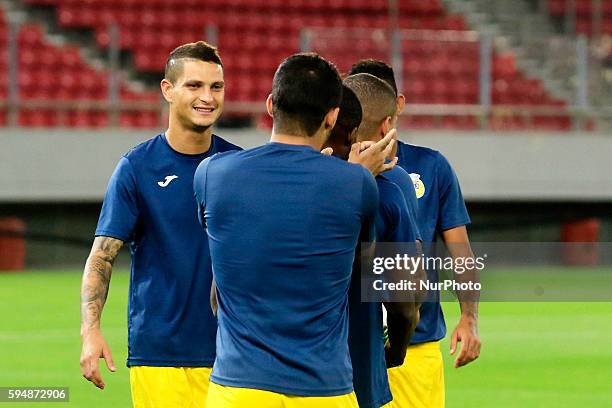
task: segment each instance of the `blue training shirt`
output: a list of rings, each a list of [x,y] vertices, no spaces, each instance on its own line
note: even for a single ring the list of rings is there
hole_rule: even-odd
[[[383,336],[383,316],[381,303],[361,302],[361,283],[359,279],[352,279],[349,295],[349,345],[353,367],[353,384],[360,408],[379,408],[392,400],[386,369]],[[420,238],[417,225],[410,208],[405,199],[405,194],[400,187],[390,180],[389,171],[376,177],[379,194],[379,206],[376,218],[376,233],[378,242],[406,242],[413,243]],[[416,204],[416,197],[410,184],[408,192],[415,197],[412,207]],[[404,175],[409,178],[408,174]]]
[[[384,178],[388,179],[399,187],[403,195],[408,208],[411,219],[411,224],[415,227],[416,239],[423,241],[416,221],[418,218],[418,208],[419,208],[415,190],[413,187],[411,177],[401,166],[395,166],[390,170],[383,173]],[[395,241],[398,242],[414,242],[414,239],[410,241]]]
[[[188,155],[177,152],[170,147],[164,135],[161,134],[133,148],[121,158],[109,182],[95,235],[112,237],[129,243],[132,258],[128,310],[128,356],[127,365],[195,367],[211,367],[215,359],[216,323],[209,304],[209,296],[212,277],[207,238],[201,233],[197,218],[197,207],[193,197],[193,176],[199,163],[211,154],[240,148],[214,135],[208,152],[196,155]]]
[[[426,147],[411,145],[398,141],[398,164],[409,173],[413,183],[418,201],[418,213],[417,222],[424,243],[435,242],[437,238],[437,234],[449,229],[469,224],[470,220],[461,191],[457,177],[448,161],[440,152]],[[429,301],[422,304],[420,310],[420,320],[411,341],[414,344],[440,340],[446,335],[446,328],[443,314],[439,299],[439,292],[430,293]],[[438,281],[438,275],[436,270],[427,270],[428,279]]]
[[[217,284],[218,316],[217,355],[210,381],[226,386],[258,389],[299,396],[330,396],[347,394],[353,391],[351,362],[348,347],[348,292],[356,246],[362,230],[370,241],[374,239],[374,220],[378,203],[378,194],[375,180],[365,168],[324,155],[309,146],[269,143],[263,146],[239,152],[216,155],[203,162],[195,173],[194,188],[208,235],[214,276]]]

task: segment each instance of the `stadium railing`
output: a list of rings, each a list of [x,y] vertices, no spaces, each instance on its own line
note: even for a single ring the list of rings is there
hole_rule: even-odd
[[[333,59],[345,73],[357,59],[372,57],[386,61],[394,67],[399,88],[403,90],[408,104],[405,111],[415,125],[433,117],[436,127],[464,128],[518,129],[551,128],[559,130],[580,129],[593,129],[593,118],[610,118],[610,109],[594,107],[589,97],[602,88],[594,83],[601,70],[589,49],[587,41],[583,37],[575,38],[558,37],[543,44],[544,39],[533,49],[543,53],[561,49],[565,54],[561,61],[565,65],[563,74],[571,80],[561,86],[548,86],[547,78],[529,77],[520,67],[520,62],[512,52],[500,52],[496,40],[489,34],[472,31],[389,30],[356,28],[350,29],[335,29],[311,27],[302,31],[302,50],[318,52]],[[555,70],[554,66],[545,69]]]
[[[554,39],[555,43],[538,44],[532,48],[541,53],[556,49],[565,53],[564,75],[571,80],[565,85],[565,93],[552,94],[545,78],[527,77],[519,67],[520,63],[512,53],[499,51],[494,38],[490,34],[471,31],[386,29],[309,27],[303,29],[301,35],[301,47],[303,51],[313,50],[319,52],[336,63],[341,71],[347,72],[351,64],[361,58],[377,58],[389,62],[398,73],[398,85],[407,97],[408,104],[403,120],[408,128],[488,129],[501,130],[541,129],[549,130],[593,129],[596,120],[612,119],[612,108],[593,105],[592,98],[605,90],[595,80],[602,75],[601,61],[584,37],[565,37]],[[104,122],[106,126],[123,126],[122,114],[128,112],[146,112],[151,113],[144,125],[154,127],[164,123],[166,112],[160,95],[141,99],[122,97],[123,80],[119,70],[120,40],[121,34],[116,26],[109,26],[110,46],[105,60],[108,92],[106,98],[75,100],[20,98],[19,47],[19,24],[9,23],[7,42],[7,94],[5,100],[0,100],[0,109],[7,112],[6,123],[10,126],[18,125],[18,113],[23,110],[51,110],[55,112],[88,111],[101,112],[109,118]],[[228,115],[260,115],[266,113],[263,101],[237,101],[228,99],[225,110]],[[215,28],[208,27],[206,35],[213,42],[217,35]],[[54,126],[73,126],[61,116]]]

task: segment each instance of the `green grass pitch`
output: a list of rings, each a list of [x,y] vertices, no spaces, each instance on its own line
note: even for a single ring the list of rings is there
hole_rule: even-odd
[[[447,407],[513,407],[612,407],[612,303],[481,303],[480,331],[483,347],[480,359],[465,368],[453,369],[447,339],[443,343],[446,371]],[[115,272],[102,323],[103,332],[112,349],[119,372],[111,373],[102,368],[107,388],[101,392],[81,377],[79,367],[80,342],[79,333],[79,297],[80,273],[31,271],[24,273],[0,274],[0,386],[70,386],[70,402],[49,404],[0,403],[0,407],[125,407],[130,406],[128,370],[125,366],[127,334],[126,329],[127,273]],[[445,302],[444,307],[450,331],[457,320],[459,305]]]

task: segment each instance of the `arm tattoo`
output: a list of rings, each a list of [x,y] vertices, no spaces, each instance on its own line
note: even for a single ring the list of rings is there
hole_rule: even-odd
[[[123,241],[108,237],[96,237],[93,244],[91,251],[86,263],[83,275],[81,291],[81,331],[98,327],[103,307],[107,297],[114,260],[123,244]]]

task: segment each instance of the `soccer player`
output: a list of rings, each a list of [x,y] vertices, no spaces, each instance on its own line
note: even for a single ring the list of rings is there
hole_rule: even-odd
[[[364,117],[359,127],[356,140],[363,142],[379,142],[381,137],[380,131],[390,131],[396,129],[399,113],[394,99],[391,103],[388,90],[394,92],[391,87],[374,75],[365,73],[351,75],[345,79],[344,83],[355,92],[362,106]],[[415,191],[412,184],[410,175],[401,167],[397,166],[384,173],[384,177],[397,185],[400,189],[403,195],[410,213],[411,219],[416,220],[418,216],[418,204]]]
[[[361,301],[361,278],[359,273],[360,259],[356,258],[349,293],[349,346],[353,368],[353,384],[360,408],[378,408],[392,400],[386,370],[387,366],[402,365],[410,337],[416,325],[418,305],[395,302],[386,302],[390,336],[389,347],[385,348],[383,341],[383,326],[382,305],[378,303]],[[378,140],[384,135],[395,118],[395,96],[388,85],[374,76],[363,74],[348,78],[344,81],[354,87],[359,87],[364,104],[362,116],[362,104],[353,91],[345,85],[337,123],[326,145],[333,148],[336,156],[346,160],[349,148],[355,140]],[[391,172],[386,172],[376,177],[379,194],[379,206],[376,218],[376,233],[378,242],[396,242],[415,243],[419,237],[416,222],[409,211],[403,193],[400,188],[385,176]]]
[[[81,332],[82,338],[81,367],[82,375],[100,388],[105,388],[98,365],[100,358],[104,358],[110,371],[115,370],[110,349],[101,333],[100,319],[108,291],[113,262],[124,243],[129,242],[132,256],[128,325],[128,362],[133,402],[136,407],[203,406],[208,386],[208,379],[215,356],[216,321],[210,311],[209,298],[212,275],[206,237],[202,236],[193,195],[193,176],[196,168],[203,159],[215,153],[240,148],[212,134],[212,127],[223,111],[224,93],[223,67],[216,48],[201,41],[177,47],[169,56],[161,89],[170,106],[168,130],[131,150],[120,161],[109,183],[92,249],[85,267],[81,292]],[[359,152],[355,148],[352,159],[375,172],[384,171],[384,154],[394,135],[388,135],[385,142]]]
[[[275,73],[271,94],[266,103],[274,122],[269,144],[240,152],[219,154],[203,162],[195,173],[194,186],[202,223],[207,228],[218,306],[217,358],[213,368],[207,404],[216,407],[357,407],[352,381],[352,370],[348,347],[348,292],[356,246],[361,232],[369,240],[374,239],[374,222],[378,201],[376,182],[367,169],[319,153],[335,124],[339,109],[342,89],[340,77],[334,66],[316,54],[296,54],[283,61]]]
[[[398,142],[397,147],[398,164],[410,174],[418,198],[419,208],[417,222],[424,242],[435,242],[438,232],[445,243],[449,244],[448,249],[453,257],[473,257],[469,242],[466,226],[470,221],[461,192],[458,180],[451,166],[445,157],[439,152],[429,148]],[[397,407],[437,408],[445,406],[443,362],[438,342],[446,336],[446,327],[437,291],[429,301],[422,304],[420,310],[420,319],[408,350],[406,362],[401,367],[393,368],[388,371],[390,384],[394,399],[390,406]],[[451,335],[451,354],[455,353],[458,341],[463,344],[454,364],[456,368],[467,364],[479,357],[481,344],[477,329],[478,315],[478,302],[470,300],[461,302],[461,319]],[[369,73],[385,81],[395,90],[398,114],[404,109],[405,97],[398,92],[392,68],[383,62],[374,60],[361,60],[352,67],[351,74]],[[438,276],[436,270],[427,270],[428,278],[437,282]]]
[[[109,183],[91,252],[85,267],[81,292],[81,332],[82,338],[81,369],[83,376],[100,388],[105,388],[98,365],[100,358],[104,358],[110,371],[115,370],[110,349],[101,333],[100,318],[108,292],[113,262],[125,241],[130,244],[132,258],[128,326],[128,362],[133,402],[136,407],[187,406],[203,406],[208,385],[208,379],[215,356],[216,321],[210,310],[209,296],[212,277],[207,238],[201,234],[193,194],[193,176],[198,163],[216,152],[241,149],[212,133],[212,127],[222,113],[224,98],[224,81],[222,63],[216,48],[201,41],[177,47],[169,56],[160,89],[170,106],[168,130],[131,150],[120,161]],[[384,157],[394,136],[390,133],[384,142],[361,151],[357,144],[353,149],[352,161],[361,164],[376,173],[385,170]]]
[[[128,311],[128,360],[133,403],[135,407],[203,407],[215,354],[216,321],[210,309],[208,296],[212,278],[207,239],[202,235],[197,219],[197,208],[193,198],[193,174],[202,160],[216,153],[240,148],[211,133],[212,127],[222,113],[224,101],[224,80],[222,63],[216,48],[200,41],[177,47],[168,57],[161,86],[164,97],[169,104],[169,125],[166,131],[135,147],[121,158],[109,182],[90,254],[85,265],[81,293],[81,331],[82,339],[81,368],[83,375],[102,390],[105,386],[98,367],[99,358],[104,358],[109,369],[115,371],[110,349],[100,330],[100,318],[109,288],[113,262],[124,243],[129,243],[132,256]]]

